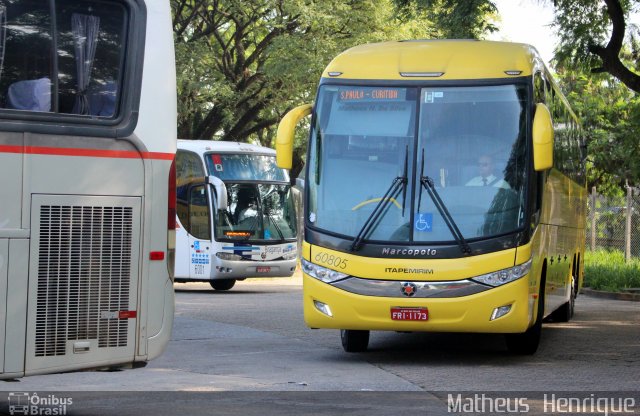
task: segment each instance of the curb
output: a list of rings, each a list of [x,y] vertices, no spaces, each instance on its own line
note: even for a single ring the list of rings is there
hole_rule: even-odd
[[[618,300],[627,301],[631,301],[640,302],[640,294],[636,293],[616,292],[610,292],[594,290],[589,288],[585,288],[583,287],[579,293],[591,297]]]

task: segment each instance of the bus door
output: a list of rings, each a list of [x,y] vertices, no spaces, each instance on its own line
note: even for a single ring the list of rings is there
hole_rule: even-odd
[[[211,275],[211,256],[214,252],[213,248],[212,231],[211,198],[209,188],[206,184],[199,184],[189,188],[188,219],[186,229],[188,238],[187,239],[189,258],[189,278],[194,279],[209,279]]]

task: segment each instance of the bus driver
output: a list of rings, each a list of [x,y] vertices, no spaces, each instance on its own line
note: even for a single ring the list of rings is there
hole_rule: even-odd
[[[478,171],[479,175],[474,177],[467,182],[464,186],[490,186],[508,189],[509,185],[502,179],[497,177],[494,173],[494,166],[492,158],[487,155],[481,155],[478,160]]]

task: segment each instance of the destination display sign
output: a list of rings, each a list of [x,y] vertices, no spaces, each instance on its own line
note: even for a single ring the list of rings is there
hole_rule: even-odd
[[[365,101],[369,102],[374,101],[405,101],[406,89],[402,88],[388,88],[380,87],[382,88],[362,87],[348,87],[346,88],[340,88],[338,94],[338,101],[345,102],[354,102]]]
[[[247,238],[253,235],[253,231],[224,231],[224,235],[228,237],[242,237]]]

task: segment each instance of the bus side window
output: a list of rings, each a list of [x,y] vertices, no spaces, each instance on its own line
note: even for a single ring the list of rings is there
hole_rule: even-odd
[[[193,194],[193,183],[203,183],[205,174],[203,165],[198,155],[187,151],[179,150],[176,154],[176,182],[177,215],[181,224],[187,232],[195,236],[191,226],[192,220],[190,213],[190,186]],[[198,198],[192,195],[191,198]]]
[[[37,0],[16,0],[0,3],[0,67],[2,71],[0,81],[0,108],[33,112],[58,113],[114,118],[118,110],[119,84],[124,72],[124,58],[127,12],[121,4],[96,1],[58,0],[47,1]],[[55,8],[55,15],[50,8],[50,3]]]
[[[210,225],[209,219],[210,217],[210,208],[209,199],[206,190],[206,185],[202,184],[202,185],[191,186],[189,190],[189,210],[188,232],[195,237],[199,239],[207,240],[211,240]]]

